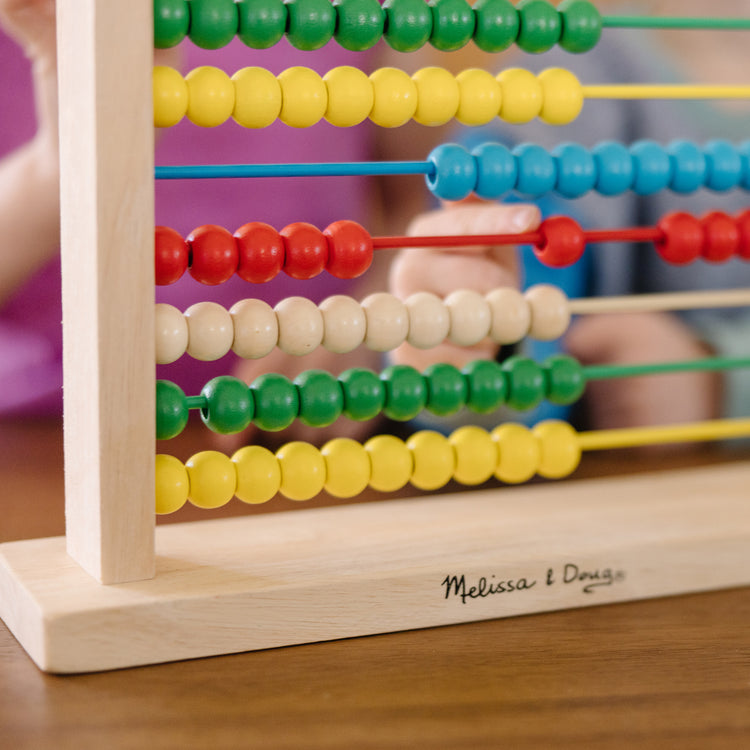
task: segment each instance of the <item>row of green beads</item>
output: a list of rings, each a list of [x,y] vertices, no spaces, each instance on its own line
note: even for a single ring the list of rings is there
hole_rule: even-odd
[[[556,8],[547,0],[520,0],[515,7],[509,0],[477,0],[473,7],[465,0],[386,0],[382,5],[375,0],[197,0],[154,0],[154,35],[156,48],[171,48],[188,36],[197,46],[207,49],[217,49],[226,45],[237,35],[250,48],[264,49],[275,45],[285,34],[292,46],[302,50],[317,50],[333,38],[347,50],[365,50],[375,45],[382,37],[394,49],[401,52],[415,51],[428,43],[442,51],[458,50],[472,40],[485,52],[500,52],[515,43],[525,52],[536,53],[548,50],[557,44],[569,52],[581,53],[593,48],[601,36],[602,16],[590,0],[565,0]]]
[[[188,398],[176,384],[163,380],[157,381],[157,439],[168,439],[180,433],[187,423],[189,408],[200,408],[202,420],[212,431],[223,434],[239,433],[253,422],[262,430],[277,431],[286,428],[297,418],[308,426],[323,427],[331,424],[342,415],[357,421],[369,420],[381,413],[392,420],[409,421],[425,410],[444,417],[465,407],[477,413],[490,413],[504,404],[518,410],[530,410],[545,398],[556,404],[568,404],[577,400],[585,388],[585,378],[580,364],[573,358],[557,354],[540,365],[525,357],[513,356],[500,365],[494,361],[476,360],[460,370],[448,364],[434,364],[421,373],[408,365],[392,365],[379,374],[363,368],[353,368],[336,377],[323,370],[306,370],[293,381],[279,374],[269,373],[260,376],[249,386],[237,378],[220,376],[208,382],[197,397]]]

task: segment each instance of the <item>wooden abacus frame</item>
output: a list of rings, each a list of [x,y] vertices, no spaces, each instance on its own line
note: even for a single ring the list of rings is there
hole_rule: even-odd
[[[154,527],[153,138],[151,94],[152,0],[111,3],[58,0],[60,78],[65,395],[66,537],[6,543],[0,546],[0,615],[40,668],[59,673],[100,670],[693,591],[750,584],[750,463],[669,474],[494,490],[360,505]],[[124,323],[122,310],[138,311]]]

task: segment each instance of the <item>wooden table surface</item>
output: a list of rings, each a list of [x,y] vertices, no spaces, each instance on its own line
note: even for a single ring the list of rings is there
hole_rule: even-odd
[[[41,674],[0,622],[0,749],[119,748],[396,748],[677,748],[681,750],[750,747],[750,588],[562,612],[251,653],[99,674],[60,677]],[[57,423],[0,423],[0,541],[63,533],[61,431]],[[614,468],[600,463],[589,470],[604,474]],[[619,463],[618,471],[640,468]]]

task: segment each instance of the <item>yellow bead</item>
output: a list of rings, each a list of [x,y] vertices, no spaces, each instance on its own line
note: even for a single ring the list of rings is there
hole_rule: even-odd
[[[437,126],[447,123],[455,116],[459,106],[460,96],[458,84],[455,77],[447,70],[437,67],[427,67],[416,72],[412,77],[417,89],[417,107],[414,114],[414,119],[422,125],[431,126]]]
[[[530,430],[521,425],[508,423],[500,426],[492,431],[491,436],[497,445],[498,455],[498,463],[494,475],[503,482],[514,484],[526,481],[533,477],[537,471],[540,460],[540,452],[539,443]]]
[[[535,75],[524,69],[512,68],[504,71],[496,77],[501,87],[501,101],[499,115],[503,120],[512,123],[525,123],[531,121],[540,114],[543,104],[543,93],[541,84]]]
[[[432,490],[442,487],[450,481],[454,474],[456,461],[453,448],[446,437],[436,432],[430,431],[421,431],[412,435],[407,441],[407,445],[412,454],[414,465],[411,481],[412,485],[423,490]]]
[[[188,87],[186,81],[178,71],[172,68],[164,66],[155,66],[153,70],[152,77],[153,93],[154,127],[170,127],[177,124],[187,113],[188,105]]]
[[[540,114],[540,118],[545,122],[552,125],[565,125],[575,120],[581,112],[584,102],[583,89],[578,79],[572,72],[558,68],[550,68],[539,74],[538,79],[541,85],[543,93],[543,102]]]
[[[187,500],[189,488],[189,480],[187,471],[183,463],[173,456],[162,454],[157,454],[155,464],[156,468],[155,499],[156,514],[168,514],[179,510]]]
[[[460,100],[456,115],[456,119],[463,124],[471,126],[483,125],[493,120],[499,113],[501,101],[501,88],[499,83],[487,70],[475,69],[467,69],[458,74],[456,79],[459,89]]]
[[[243,447],[234,453],[231,459],[235,466],[237,478],[236,496],[243,502],[253,504],[261,504],[273,498],[279,491],[281,480],[281,471],[279,463],[275,455],[269,450],[261,446],[252,445]]]
[[[350,127],[358,124],[366,119],[370,114],[374,101],[374,95],[373,86],[366,74],[362,71],[356,68],[348,66],[341,66],[332,69],[322,77],[327,89],[327,107],[324,118],[333,125],[340,127]]]
[[[191,122],[202,127],[215,127],[225,122],[233,113],[235,102],[235,90],[232,81],[225,72],[217,68],[209,66],[203,66],[190,71],[186,77],[188,92],[188,100],[187,115]]]
[[[349,498],[358,495],[364,491],[370,481],[371,469],[370,458],[363,445],[354,440],[346,438],[336,438],[323,445],[321,453],[325,460],[327,477],[323,488],[331,495],[341,498]]]
[[[492,477],[496,469],[498,458],[497,446],[487,431],[475,426],[466,426],[453,431],[448,440],[453,447],[456,457],[456,464],[454,474],[454,480],[466,485],[475,485],[483,483]]]
[[[412,476],[413,470],[413,459],[411,451],[403,441],[391,435],[378,435],[368,440],[365,444],[365,449],[369,455],[371,464],[371,475],[369,483],[373,489],[383,492],[393,492],[405,486]]]
[[[226,504],[234,496],[237,480],[235,467],[230,458],[224,454],[216,451],[203,451],[192,456],[186,463],[187,472],[189,477],[190,487],[188,498],[193,505],[206,509],[218,508]]]
[[[287,69],[280,74],[278,78],[282,93],[282,104],[279,116],[284,123],[294,128],[304,128],[312,126],[324,116],[327,108],[327,88],[320,75],[311,69],[300,66],[296,66]]]
[[[565,422],[554,420],[549,420],[537,424],[532,431],[540,446],[540,460],[538,472],[541,476],[552,479],[562,478],[571,474],[579,466],[581,454],[577,433],[573,427]]]
[[[373,87],[374,99],[373,107],[369,116],[372,122],[381,127],[391,128],[403,125],[412,118],[416,110],[418,98],[417,87],[409,75],[401,69],[386,67],[374,71],[369,78]]]
[[[323,457],[319,450],[309,443],[294,441],[283,446],[277,451],[276,456],[280,464],[281,474],[280,492],[287,498],[297,501],[307,500],[319,494],[323,488],[326,480],[326,465]]]
[[[235,103],[232,116],[237,123],[244,127],[256,129],[266,127],[274,122],[278,118],[282,104],[282,96],[281,87],[276,77],[269,71],[263,68],[255,67],[246,67],[236,72],[231,78],[235,89]]]

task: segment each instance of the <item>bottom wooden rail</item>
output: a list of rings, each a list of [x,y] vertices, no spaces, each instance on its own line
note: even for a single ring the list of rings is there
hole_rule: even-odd
[[[0,544],[0,615],[33,659],[43,670],[61,673],[95,671],[304,643],[750,584],[750,464],[744,463],[633,476],[501,489],[162,526],[157,529],[157,576],[151,580],[108,586],[99,585],[66,556],[64,537]]]

